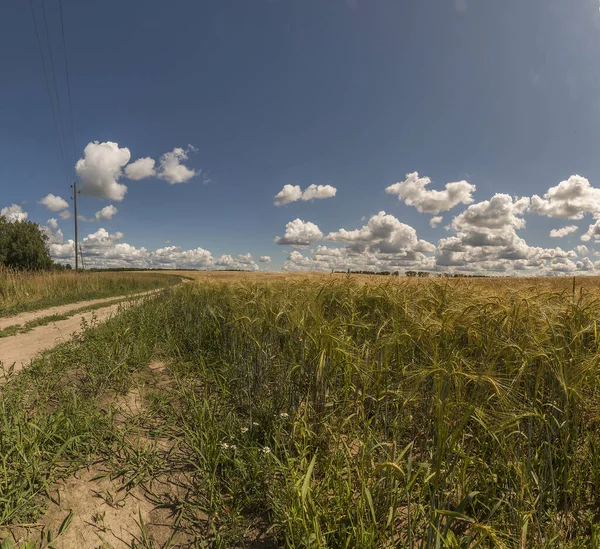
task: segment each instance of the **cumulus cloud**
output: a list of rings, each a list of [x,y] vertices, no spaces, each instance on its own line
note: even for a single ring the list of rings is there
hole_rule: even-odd
[[[432,182],[429,177],[419,177],[418,171],[406,175],[406,180],[391,185],[386,188],[386,193],[396,195],[399,200],[410,206],[414,206],[419,212],[423,213],[438,214],[443,211],[447,211],[459,204],[471,204],[473,201],[472,195],[476,188],[475,186],[465,181],[447,183],[443,191],[431,190],[425,188]]]
[[[59,213],[59,216],[61,220],[65,220],[70,219],[71,215],[71,212],[67,210],[66,210]]]
[[[110,141],[101,143],[95,141],[88,143],[84,150],[84,157],[78,160],[75,167],[77,175],[81,178],[81,191],[86,194],[118,201],[122,201],[127,190],[126,185],[117,183],[122,174],[122,168],[129,162],[131,155],[128,148],[120,148],[118,144]]]
[[[525,221],[521,216],[529,208],[530,200],[526,197],[513,199],[512,197],[506,194],[496,194],[489,200],[484,201],[471,205],[463,212],[454,218],[451,227],[458,231],[478,229],[501,230],[510,227],[517,229],[525,227]]]
[[[345,271],[349,269],[356,271],[368,271],[372,272],[385,271],[393,272],[397,271],[402,272],[407,269],[432,270],[435,265],[434,258],[418,253],[385,254],[376,252],[355,253],[345,248],[334,248],[323,246],[318,246],[306,256],[297,251],[291,252],[283,266],[283,270],[290,271]]]
[[[274,197],[274,203],[277,207],[283,205],[298,201],[298,200],[307,201],[330,198],[335,196],[337,192],[336,188],[330,185],[316,185],[312,184],[303,191],[299,185],[292,186],[288,184],[284,186],[282,190]]]
[[[124,235],[120,232],[110,233],[104,228],[100,228],[95,232],[90,234],[82,240],[82,244],[85,248],[87,254],[98,254],[113,247],[113,245],[122,239]]]
[[[93,218],[87,218],[83,216],[78,216],[78,219],[85,222],[99,222],[104,221],[111,220],[114,215],[118,213],[118,209],[113,205],[109,205],[96,212]]]
[[[99,211],[95,213],[95,220],[110,220],[119,210],[113,205],[108,205],[103,208]]]
[[[219,257],[215,262],[215,266],[229,269],[252,270],[259,270],[258,266],[255,262],[251,254],[245,254],[235,255],[225,254]]]
[[[161,179],[165,180],[170,184],[184,183],[188,181],[192,178],[197,175],[196,171],[185,166],[180,162],[187,160],[190,151],[196,151],[190,144],[187,149],[176,147],[170,152],[163,154],[160,159],[160,164],[156,175]]]
[[[385,254],[420,253],[430,253],[435,251],[435,246],[426,241],[418,239],[417,234],[414,228],[401,222],[393,216],[382,211],[372,216],[366,225],[359,229],[349,231],[345,229],[329,233],[325,239],[332,241],[345,243],[348,250],[356,253],[373,252],[379,252]]]
[[[275,242],[280,245],[291,245],[295,247],[305,247],[313,244],[317,241],[323,238],[323,234],[317,225],[311,222],[306,222],[297,218],[293,221],[287,223],[285,234],[282,236],[278,236],[275,238]]]
[[[589,226],[588,230],[585,234],[581,236],[581,241],[589,241],[592,239],[596,241],[600,240],[600,218],[597,221]]]
[[[156,175],[155,166],[155,160],[149,157],[143,157],[129,164],[125,167],[125,175],[130,179],[135,180],[139,180],[155,176]]]
[[[123,267],[189,269],[205,269],[210,270],[219,269],[224,267],[248,270],[259,270],[258,266],[254,261],[251,254],[231,255],[227,254],[215,259],[209,250],[199,247],[187,250],[176,246],[168,246],[154,250],[150,250],[143,247],[138,248],[128,243],[123,241],[124,236],[122,232],[109,233],[105,228],[101,228],[82,239],[81,244],[86,267]],[[49,245],[51,256],[56,260],[62,263],[72,262],[74,254],[74,244],[73,240],[64,241],[60,230],[54,232],[50,226],[41,227],[49,237]]]
[[[574,225],[569,225],[571,226],[566,226],[562,228],[556,229],[551,230],[549,236],[553,238],[561,238],[566,236],[578,230],[578,227]]]
[[[64,240],[63,233],[58,227],[57,220],[54,218],[50,218],[45,225],[40,226],[41,231],[48,237],[47,243],[50,249],[55,245],[59,246],[63,244]],[[71,251],[72,253],[75,247],[71,246]]]
[[[214,264],[214,259],[211,252],[200,247],[194,249],[186,250],[176,246],[169,246],[164,248],[159,249],[154,252],[149,252],[147,262],[153,266],[165,268],[211,268]]]
[[[336,188],[330,185],[318,185],[312,184],[306,188],[302,195],[301,199],[304,201],[308,201],[318,199],[323,199],[330,198],[335,196],[337,192]]]
[[[272,262],[272,258],[269,256],[260,256],[259,261],[259,262],[264,263],[270,263]]]
[[[572,175],[568,180],[562,181],[556,186],[552,187],[541,197],[534,195],[531,198],[531,211],[541,215],[558,218],[582,219],[585,213],[596,213],[600,212],[600,189],[592,187],[587,179],[578,175]]]
[[[447,270],[455,272],[480,273],[489,273],[553,275],[591,270],[595,266],[583,260],[577,261],[578,253],[587,249],[565,251],[560,248],[545,248],[528,245],[526,241],[517,234],[517,230],[524,228],[525,222],[522,216],[529,208],[531,201],[527,198],[514,198],[504,194],[496,194],[489,200],[472,205],[454,218],[449,228],[455,232],[454,236],[442,239],[438,242],[436,254],[436,270]]]
[[[14,222],[25,221],[28,216],[27,212],[23,211],[22,207],[16,204],[11,205],[0,210],[0,216],[5,217],[8,222]]]
[[[443,217],[441,216],[433,216],[429,221],[429,223],[430,227],[434,228],[438,226],[443,220]]]
[[[587,246],[583,245],[578,245],[575,249],[578,254],[582,256],[589,254],[589,250]]]
[[[39,203],[45,205],[49,211],[59,211],[67,209],[69,206],[68,202],[59,196],[50,193],[40,200]]]
[[[300,185],[293,186],[288,184],[284,186],[282,190],[274,197],[274,204],[277,206],[288,204],[296,201],[300,199],[302,195],[302,191]]]

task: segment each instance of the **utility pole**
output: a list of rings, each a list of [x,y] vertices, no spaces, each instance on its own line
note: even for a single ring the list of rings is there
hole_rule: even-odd
[[[81,260],[82,266],[82,270],[85,270],[85,265],[83,253],[81,244],[79,244],[79,252]]]
[[[78,225],[77,202],[77,194],[78,196],[77,185],[75,181],[72,186],[73,190],[73,196],[72,198],[74,202],[74,229],[75,265],[75,270],[78,271]]]

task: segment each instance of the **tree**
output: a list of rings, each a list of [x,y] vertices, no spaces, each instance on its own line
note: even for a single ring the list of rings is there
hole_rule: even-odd
[[[52,268],[53,264],[47,244],[48,238],[46,234],[42,232],[38,224],[28,221],[9,222],[5,217],[0,216],[0,264],[9,267],[17,269],[40,270]]]

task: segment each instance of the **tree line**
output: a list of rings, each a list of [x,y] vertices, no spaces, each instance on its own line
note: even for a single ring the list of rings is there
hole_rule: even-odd
[[[48,245],[48,237],[37,223],[29,221],[9,221],[5,216],[0,216],[0,266],[18,270],[45,270],[70,268],[70,266],[63,266],[54,262],[51,257]]]

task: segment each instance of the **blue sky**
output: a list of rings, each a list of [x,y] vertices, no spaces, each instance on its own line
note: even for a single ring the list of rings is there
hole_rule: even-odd
[[[97,234],[83,245],[93,263],[134,265],[136,261],[159,261],[152,251],[171,246],[173,265],[216,267],[218,257],[250,253],[261,268],[418,268],[550,273],[595,270],[595,213],[600,210],[600,70],[600,3],[590,0],[501,0],[248,0],[63,2],[75,135],[75,158],[69,123],[57,0],[46,0],[45,5],[67,138],[68,172],[90,142],[111,143],[130,150],[131,162],[148,156],[155,160],[155,175],[137,181],[116,176],[128,189],[122,201],[81,194],[80,213],[89,219],[109,204],[119,210],[109,219],[80,223],[80,235]],[[37,202],[49,193],[68,199],[70,177],[62,163],[28,2],[13,2],[4,6],[0,26],[0,148],[0,209],[16,204],[36,223],[55,217],[62,236],[51,227],[55,255],[65,260],[73,224]],[[441,214],[443,221],[431,228],[432,212],[420,212],[431,190],[443,191],[447,183],[464,181],[477,188]],[[274,206],[273,199],[284,186],[334,186],[335,196]],[[160,157],[180,147],[185,155],[178,162],[197,174],[185,182],[169,184],[169,170],[161,172]],[[404,185],[395,196],[385,189],[418,171],[417,188]],[[32,0],[46,54],[41,0]],[[561,238],[550,238],[550,230],[577,225],[577,230]],[[274,238],[286,236],[286,224],[298,220],[318,226],[296,225],[278,245]],[[540,202],[517,205],[516,197],[541,196]],[[564,180],[563,193],[543,195]],[[510,195],[510,199],[484,204],[496,194]],[[212,254],[209,262],[202,253],[184,254],[199,248]],[[258,263],[259,256],[271,256],[271,264]],[[86,177],[101,177],[91,168]]]

